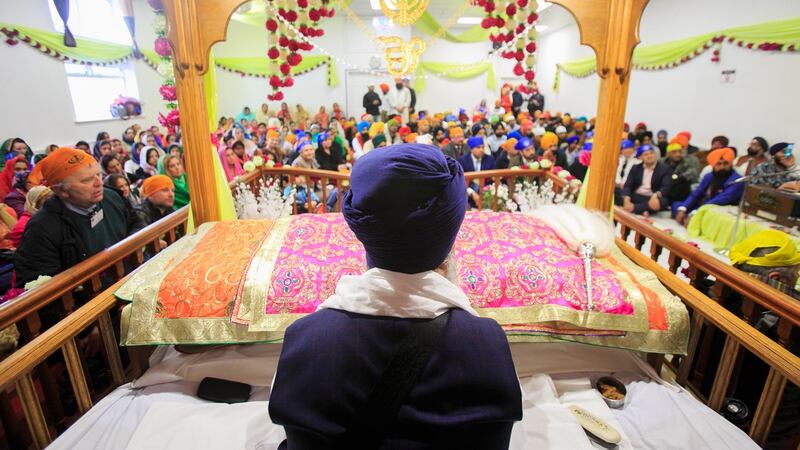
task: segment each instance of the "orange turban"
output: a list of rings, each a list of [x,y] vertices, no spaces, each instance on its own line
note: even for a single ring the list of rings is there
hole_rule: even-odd
[[[542,149],[545,150],[554,145],[558,145],[558,138],[556,134],[551,132],[546,132],[542,137],[540,143]]]
[[[389,88],[388,84],[383,83],[379,85],[379,86],[384,93],[384,94],[388,93],[389,89]]]
[[[674,138],[670,141],[670,144],[675,143],[680,144],[682,148],[687,148],[689,144],[689,140],[685,135],[681,134],[674,136]]]
[[[171,178],[165,175],[154,175],[144,180],[142,186],[142,193],[144,197],[148,197],[153,194],[163,189],[168,188],[174,189],[174,184]]]
[[[507,151],[511,149],[514,149],[518,141],[516,138],[508,138],[500,147],[503,149]]]
[[[427,119],[423,119],[418,122],[418,126],[421,127],[426,126],[430,126],[430,121]]]
[[[458,136],[462,136],[463,138],[464,133],[462,129],[459,127],[451,127],[453,128],[449,128],[448,133],[451,138]]]
[[[45,184],[49,186],[53,186],[62,182],[65,178],[79,170],[92,164],[97,163],[95,159],[84,151],[65,147],[61,147],[54,151],[35,166],[29,177],[29,181],[36,185]]]
[[[722,159],[730,163],[732,163],[735,157],[733,149],[727,147],[717,149],[711,152],[707,156],[707,161],[709,165],[713,166]]]
[[[405,143],[415,143],[418,136],[417,133],[409,133],[405,138]]]
[[[296,134],[292,133],[288,133],[286,136],[285,140],[291,144],[295,144],[297,140],[297,138]]]
[[[268,138],[266,139],[279,139],[280,137],[280,133],[277,131],[273,129],[270,129],[267,133],[266,137]]]
[[[687,140],[687,142],[691,140],[692,136],[692,134],[688,131],[682,131],[678,133],[677,136],[685,136]]]

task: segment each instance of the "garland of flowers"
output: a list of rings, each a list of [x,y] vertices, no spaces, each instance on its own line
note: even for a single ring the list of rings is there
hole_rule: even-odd
[[[164,14],[161,0],[147,0],[155,14],[154,25],[154,30],[157,37],[154,42],[154,50],[160,59],[156,69],[163,78],[163,82],[159,89],[159,92],[162,98],[166,103],[166,107],[169,112],[165,115],[159,113],[158,120],[161,125],[168,128],[172,134],[180,124],[180,117],[178,108],[173,65],[171,53],[171,47],[166,35],[167,22]]]
[[[515,49],[510,49],[502,52],[500,57],[517,61],[512,72],[517,76],[523,77],[530,82],[535,79],[535,58],[534,54],[537,48],[536,40],[537,34],[535,27],[530,27],[526,35],[521,35],[527,26],[534,25],[538,18],[536,11],[538,5],[536,0],[508,0],[503,3],[504,7],[498,10],[498,3],[494,0],[476,0],[476,5],[482,7],[487,15],[480,24],[485,29],[491,29],[495,31],[488,36],[494,45],[512,42],[516,38]]]
[[[318,26],[321,19],[334,17],[336,10],[329,5],[329,0],[265,0],[270,9],[274,9],[273,2],[277,7],[277,14],[281,20],[271,17],[266,20],[265,24],[268,34],[269,47],[267,55],[270,60],[270,71],[273,75],[269,76],[269,84],[273,92],[266,97],[271,101],[280,101],[285,98],[281,88],[288,88],[294,86],[294,81],[291,75],[292,69],[301,63],[303,59],[300,51],[311,51],[314,47],[307,38],[324,36],[324,31]],[[299,24],[296,29],[305,39],[295,39],[289,35],[287,23],[294,26],[295,22]]]

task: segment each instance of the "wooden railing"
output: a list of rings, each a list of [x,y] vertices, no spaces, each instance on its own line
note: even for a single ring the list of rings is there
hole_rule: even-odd
[[[748,430],[749,436],[761,446],[766,441],[787,382],[800,387],[800,358],[793,354],[717,303],[618,237],[617,245],[634,263],[653,272],[666,287],[683,301],[691,313],[690,343],[687,356],[678,360],[674,367],[677,372],[676,381],[683,386],[692,389],[688,382],[688,373],[698,353],[698,339],[704,323],[710,324],[724,334],[725,338],[718,368],[715,374],[709,397],[698,396],[714,411],[719,411],[732,388],[737,375],[737,363],[746,349],[769,366],[769,372]],[[758,389],[756,385],[749,384],[748,389]],[[797,405],[786,405],[793,409]]]
[[[662,250],[671,251],[674,244],[679,251],[672,260],[671,271],[661,267],[649,257],[619,239],[616,244],[637,264],[654,272],[668,289],[682,299],[691,313],[691,336],[688,356],[666,361],[676,372],[677,382],[691,389],[689,372],[697,358],[699,338],[705,324],[714,327],[726,337],[718,369],[715,374],[710,395],[699,398],[717,411],[736,380],[737,362],[746,349],[769,366],[769,373],[748,432],[757,443],[764,443],[787,383],[800,384],[800,360],[785,348],[760,333],[747,321],[738,318],[723,307],[674,275],[680,264],[675,258],[693,260],[691,249],[678,246],[676,242],[657,238],[656,245],[662,249],[651,253],[657,256]],[[91,406],[93,399],[76,338],[82,331],[98,326],[114,387],[130,377],[131,371],[125,372],[108,313],[118,305],[113,293],[121,281],[94,298],[51,328],[32,338],[30,342],[0,363],[0,386],[7,390],[14,389],[22,405],[34,447],[44,448],[64,427],[53,423],[52,411],[43,410],[36,385],[42,367],[46,367],[46,360],[61,353],[77,403],[79,416]],[[245,184],[255,187],[261,178],[284,177],[291,182],[298,175],[318,177],[325,184],[331,181],[344,190],[350,174],[287,168],[263,169],[245,178]],[[467,180],[485,186],[490,180],[496,188],[500,183],[513,183],[517,177],[553,178],[555,189],[563,188],[564,182],[548,173],[540,171],[489,171],[467,174]],[[640,227],[640,221],[623,213],[616,218],[628,230],[621,233],[626,236],[632,231],[644,235],[651,231]],[[101,273],[101,268],[76,267],[79,280],[73,285],[81,284]],[[165,229],[150,227],[148,237],[135,245],[151,244]],[[775,307],[773,303],[758,302],[754,297],[762,290],[742,294],[762,307]],[[660,355],[649,355],[648,360],[658,369],[664,360]],[[745,283],[729,285],[730,290],[759,289]],[[53,301],[66,294],[63,287],[49,291]],[[121,259],[115,258],[94,261],[115,267]],[[10,323],[25,315],[18,310],[6,319]],[[699,270],[710,270],[708,266],[697,266]],[[50,302],[40,300],[43,305]]]
[[[642,251],[646,240],[650,240],[649,257],[657,262],[665,250],[668,254],[668,266],[671,273],[678,273],[684,260],[688,265],[687,275],[692,286],[699,287],[709,275],[715,279],[712,291],[712,299],[725,306],[732,293],[738,293],[742,298],[742,319],[751,325],[756,323],[762,311],[771,311],[779,317],[777,332],[779,343],[788,349],[793,335],[800,326],[800,301],[758,280],[753,278],[692,246],[685,243],[643,221],[642,218],[627,212],[621,208],[615,208],[614,220],[620,224],[620,237],[627,241],[633,231],[634,247]]]
[[[289,185],[294,185],[295,179],[300,176],[305,177],[306,187],[306,192],[321,191],[320,203],[326,206],[328,197],[328,189],[322,189],[327,186],[334,186],[338,193],[337,203],[331,212],[323,208],[312,208],[309,195],[305,207],[306,211],[311,213],[334,212],[341,211],[341,201],[343,193],[349,188],[350,173],[321,170],[304,169],[292,167],[263,167],[228,184],[234,194],[240,185],[246,185],[254,194],[258,190],[261,182],[280,180],[282,189]],[[549,179],[553,181],[555,191],[560,192],[566,185],[565,180],[554,175],[548,170],[538,170],[527,169],[513,170],[505,169],[476,172],[469,172],[465,174],[465,180],[468,185],[474,182],[478,185],[479,191],[483,191],[485,186],[491,185],[494,193],[493,211],[498,209],[497,198],[497,193],[501,183],[508,187],[509,196],[513,196],[516,188],[516,183],[519,178],[545,180]],[[298,205],[296,201],[293,205],[293,214],[298,214]],[[482,210],[482,204],[478,201],[477,208]]]
[[[189,207],[185,207],[75,266],[57,275],[42,285],[0,305],[0,329],[16,325],[20,333],[20,343],[25,345],[2,362],[17,361],[22,350],[34,348],[41,341],[42,323],[39,311],[47,307],[61,319],[57,326],[73,316],[77,295],[89,300],[102,291],[104,279],[116,281],[124,277],[127,269],[136,268],[144,262],[146,253],[152,255],[162,250],[161,240],[171,245],[185,230]],[[19,422],[19,415],[15,412],[13,399],[16,395],[23,404],[30,398],[34,384],[39,385],[44,395],[48,415],[55,430],[60,431],[67,427],[68,417],[64,410],[63,395],[54,376],[53,365],[39,358],[33,365],[27,365],[32,370],[17,385],[15,390],[7,387],[0,392],[0,416],[8,443],[11,448],[21,448],[27,445],[28,436]],[[107,314],[93,316],[105,349],[105,363],[110,372],[113,387],[122,384],[125,379],[142,371],[141,358],[126,351],[126,359],[133,363],[127,367],[127,376],[123,368],[111,318]],[[76,363],[85,364],[85,360],[79,355],[75,340],[65,343],[63,360],[54,364],[65,364],[72,382],[80,384],[74,390],[74,395],[81,413],[91,390],[81,383],[73,375]],[[37,415],[27,416],[31,430],[31,416],[35,419]],[[41,436],[32,435],[37,441]]]

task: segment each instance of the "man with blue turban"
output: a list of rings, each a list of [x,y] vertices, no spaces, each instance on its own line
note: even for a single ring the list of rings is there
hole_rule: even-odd
[[[344,194],[342,204],[345,221],[366,250],[367,271],[361,275],[341,277],[334,295],[321,304],[315,313],[297,321],[287,329],[269,404],[269,414],[274,423],[284,426],[287,438],[283,448],[460,448],[508,449],[513,422],[522,419],[520,390],[507,340],[500,326],[492,320],[478,317],[462,290],[447,277],[453,270],[449,256],[466,211],[464,174],[459,164],[430,145],[398,144],[362,156],[352,173],[350,190]]]
[[[484,139],[480,136],[472,136],[467,142],[470,152],[462,156],[459,160],[464,172],[468,172],[492,170],[495,169],[495,162],[493,157],[487,154],[484,144]]]
[[[627,179],[622,189],[622,198],[614,201],[621,201],[624,210],[638,214],[650,214],[668,209],[669,205],[668,193],[672,184],[672,168],[659,161],[656,153],[659,148],[650,144],[646,144],[639,147],[636,152],[636,157],[643,162],[634,166],[630,171]]]

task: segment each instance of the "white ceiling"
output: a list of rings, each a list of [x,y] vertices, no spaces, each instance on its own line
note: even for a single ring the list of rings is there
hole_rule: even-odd
[[[548,26],[544,33],[551,32],[563,27],[574,23],[573,17],[563,8],[557,5],[552,5],[540,13],[540,19],[539,24]],[[462,7],[466,0],[429,0],[427,11],[441,23],[445,22]],[[349,7],[358,15],[367,18],[382,15],[381,11],[377,10],[373,10],[370,4],[370,0],[353,0]],[[482,8],[471,6],[466,9],[462,16],[483,17],[484,13]],[[472,26],[456,24],[451,28],[458,29],[463,29]],[[338,6],[338,2],[332,2],[334,5]]]

